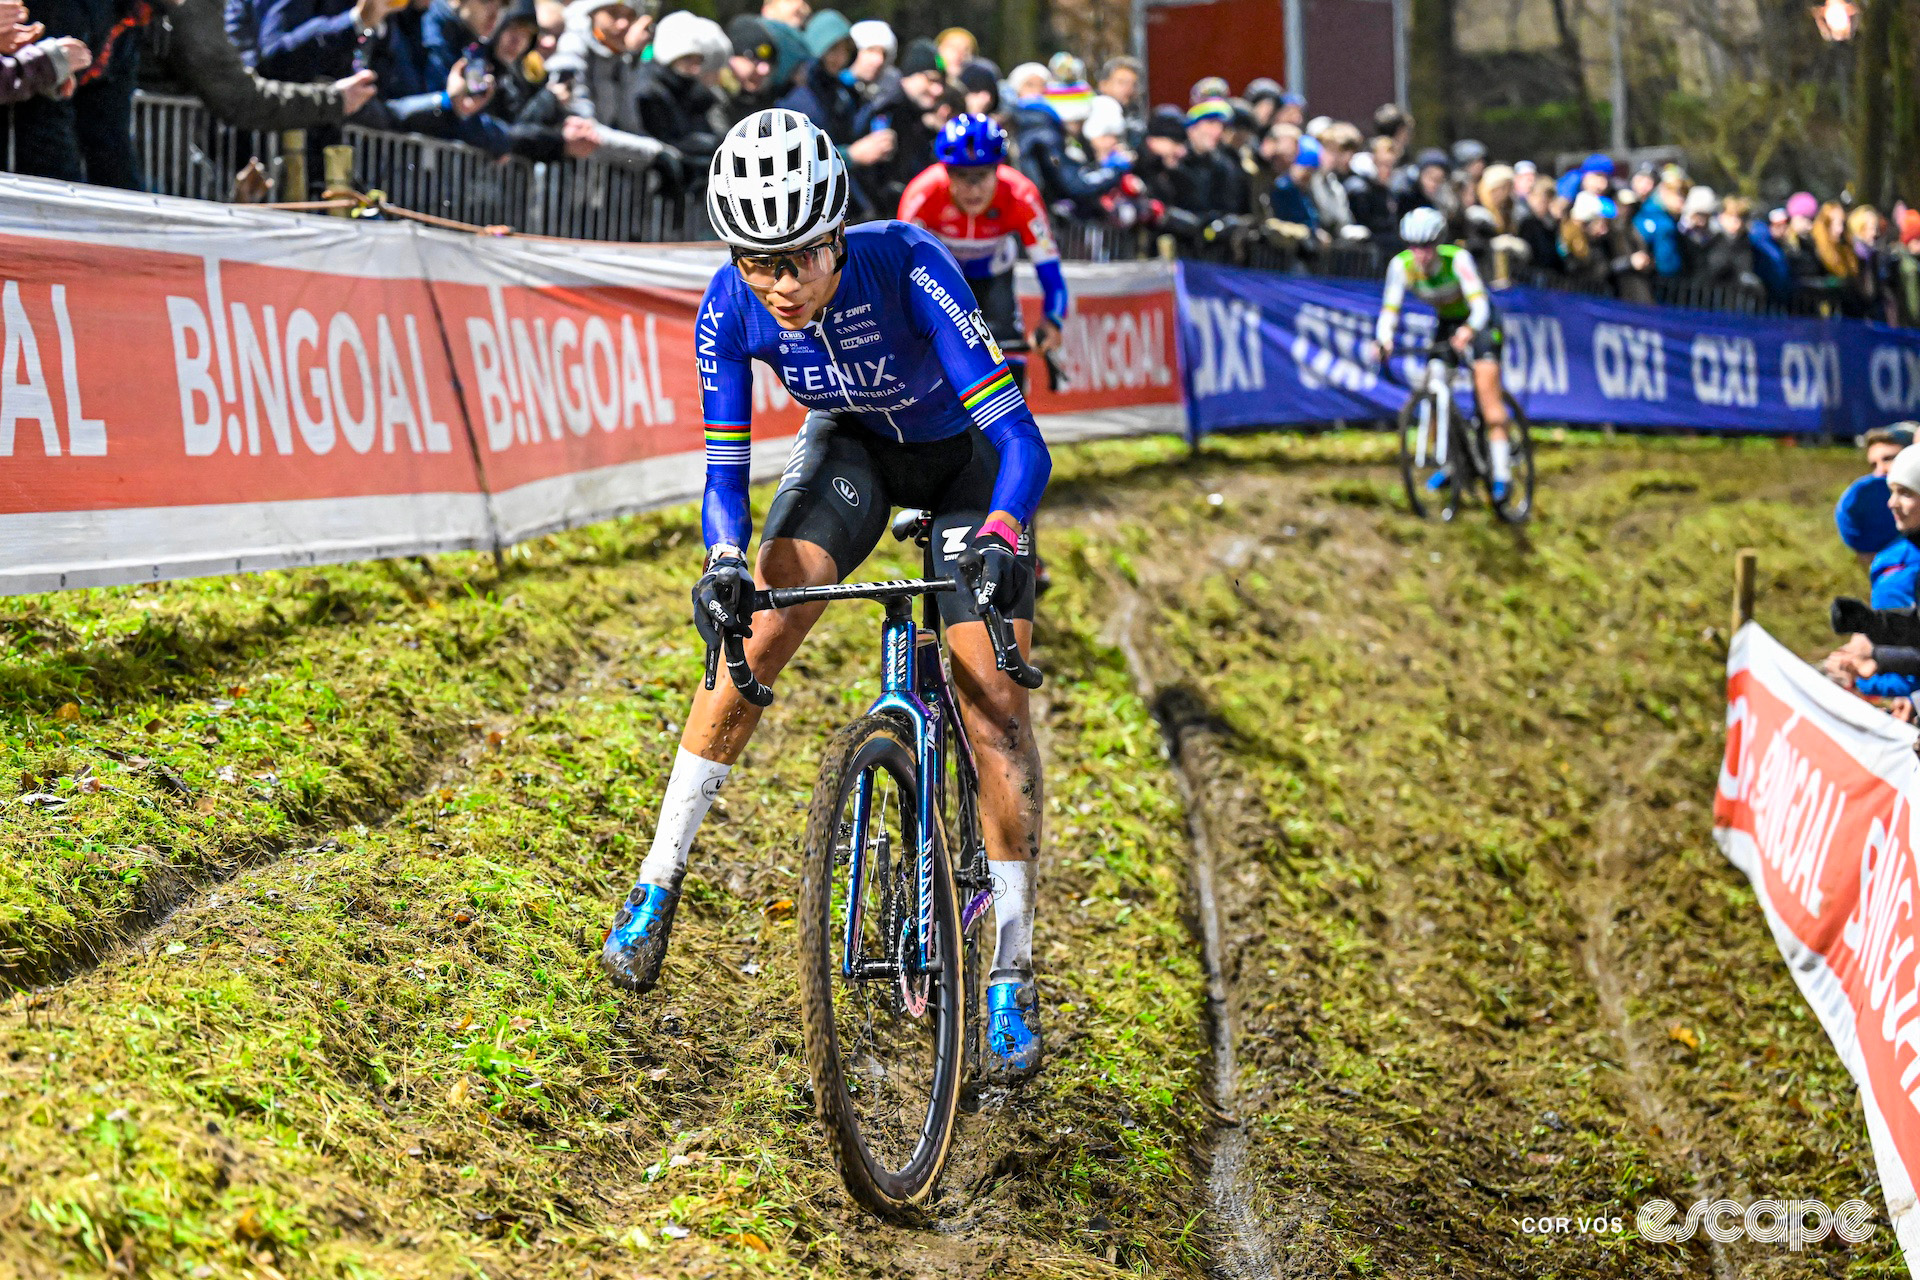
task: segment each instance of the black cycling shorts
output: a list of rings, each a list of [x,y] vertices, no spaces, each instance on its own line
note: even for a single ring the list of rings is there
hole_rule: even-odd
[[[879,545],[896,507],[917,508],[932,513],[931,573],[952,577],[954,559],[969,546],[972,533],[990,512],[999,465],[998,452],[977,425],[946,439],[927,442],[901,442],[880,437],[844,416],[809,412],[771,505],[761,540],[789,538],[822,546],[831,556],[842,581]],[[941,593],[937,604],[945,625],[980,620],[970,591]],[[1029,572],[1005,617],[1032,620],[1034,615],[1033,575]],[[1023,532],[1018,553],[1030,571],[1033,566],[1031,537]]]
[[[1491,312],[1488,324],[1474,335],[1469,354],[1471,361],[1500,360],[1503,344],[1503,337],[1500,313],[1496,310]],[[1448,343],[1455,332],[1466,325],[1464,320],[1451,321],[1441,318],[1435,331],[1434,342],[1435,347]]]

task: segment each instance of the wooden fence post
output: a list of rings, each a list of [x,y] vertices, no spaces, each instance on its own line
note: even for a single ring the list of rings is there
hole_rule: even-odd
[[[1751,548],[1743,548],[1736,552],[1734,580],[1734,596],[1732,614],[1732,630],[1736,632],[1754,617],[1757,552]]]

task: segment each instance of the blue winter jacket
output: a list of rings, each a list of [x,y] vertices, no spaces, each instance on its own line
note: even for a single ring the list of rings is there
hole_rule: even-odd
[[[1681,275],[1685,268],[1678,225],[1673,217],[1657,199],[1649,199],[1635,218],[1634,223],[1653,257],[1656,272],[1662,276],[1671,277]]]

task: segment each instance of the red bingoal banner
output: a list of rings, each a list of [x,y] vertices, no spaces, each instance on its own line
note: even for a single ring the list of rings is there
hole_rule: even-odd
[[[1857,1084],[1890,1217],[1912,1272],[1920,1277],[1920,1216],[1916,1211],[1912,1172],[1920,1162],[1920,925],[1914,913],[1920,889],[1914,797],[1920,775],[1915,730],[1830,682],[1751,622],[1733,638],[1729,656],[1726,752],[1714,806],[1715,837],[1724,854],[1750,879],[1789,970]]]
[[[725,257],[717,248],[569,243],[478,237],[402,223],[312,217],[0,176],[0,594],[493,546],[696,497],[704,480],[703,437],[692,343],[695,304]],[[1170,266],[1069,267],[1076,303],[1061,355],[1062,384],[1035,377],[1033,405],[1049,438],[1182,429]],[[770,369],[755,366],[753,470],[757,479],[779,474],[802,416]]]

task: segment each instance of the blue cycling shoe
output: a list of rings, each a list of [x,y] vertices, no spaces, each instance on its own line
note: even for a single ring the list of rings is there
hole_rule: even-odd
[[[604,941],[600,959],[601,968],[616,986],[635,992],[647,992],[657,984],[667,948],[675,909],[680,896],[678,892],[661,886],[637,884],[616,912],[612,926]]]
[[[1450,482],[1450,472],[1444,468],[1435,472],[1424,485],[1428,490],[1437,492],[1447,487]]]
[[[1497,504],[1505,502],[1511,490],[1511,482],[1500,480],[1494,480],[1491,485],[1492,500]]]
[[[989,1082],[999,1084],[1020,1084],[1035,1075],[1042,1065],[1043,1045],[1039,1021],[1037,996],[1033,982],[998,982],[988,987],[988,1046],[986,1076]]]

